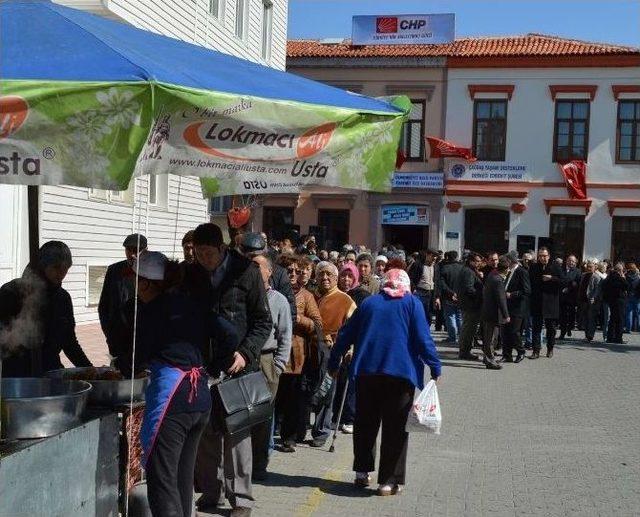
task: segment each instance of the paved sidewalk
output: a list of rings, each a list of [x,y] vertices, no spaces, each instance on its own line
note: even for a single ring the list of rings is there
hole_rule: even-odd
[[[368,491],[357,491],[352,488],[351,441],[348,435],[339,435],[335,454],[301,446],[295,454],[276,453],[270,467],[272,474],[268,482],[256,486],[256,516],[455,516],[459,515],[550,516],[572,515],[640,516],[640,335],[624,336],[630,344],[589,346],[576,339],[559,344],[554,358],[505,365],[502,371],[488,371],[482,365],[455,360],[455,349],[439,347],[445,363],[443,381],[439,390],[443,409],[442,435],[412,435],[410,443],[408,483],[405,492],[400,496],[381,498]]]

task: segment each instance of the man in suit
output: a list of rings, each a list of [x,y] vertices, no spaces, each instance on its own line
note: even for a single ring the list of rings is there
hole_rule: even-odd
[[[525,352],[522,340],[522,332],[523,326],[528,317],[528,311],[529,298],[531,294],[531,286],[528,272],[524,267],[519,264],[517,251],[512,251],[506,256],[510,264],[509,270],[505,283],[505,288],[510,320],[503,328],[503,362],[512,362],[519,363],[525,356]],[[514,362],[512,355],[512,351],[515,348],[517,355]]]
[[[459,339],[459,359],[476,361],[480,359],[476,355],[471,353],[474,338],[477,332],[481,318],[483,286],[483,277],[480,267],[482,262],[482,258],[478,253],[471,252],[466,261],[465,265],[460,272],[456,289],[457,299],[459,300],[462,311],[462,327]]]
[[[566,259],[564,273],[566,282],[566,286],[562,289],[560,299],[560,334],[559,339],[563,340],[565,335],[570,337],[571,333],[575,326],[577,301],[578,297],[578,289],[580,285],[581,276],[581,272],[577,267],[577,258],[573,255],[569,255]]]
[[[560,293],[565,284],[565,279],[562,266],[550,261],[550,253],[547,247],[541,247],[538,251],[538,259],[536,264],[531,265],[529,270],[531,286],[531,308],[533,333],[532,340],[532,354],[529,359],[538,359],[540,355],[542,327],[546,327],[547,343],[547,357],[552,357],[555,343],[556,326],[560,311]]]
[[[482,298],[482,311],[481,311],[483,335],[483,350],[484,356],[483,361],[487,369],[497,370],[503,368],[496,362],[494,354],[494,345],[498,335],[500,327],[510,322],[505,289],[505,278],[509,270],[510,263],[506,256],[501,256],[498,261],[497,268],[490,273],[484,280],[484,284]]]

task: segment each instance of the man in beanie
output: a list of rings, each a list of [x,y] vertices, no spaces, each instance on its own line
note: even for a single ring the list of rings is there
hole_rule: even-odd
[[[49,241],[40,248],[35,261],[29,264],[20,278],[11,281],[0,288],[0,348],[3,358],[3,377],[20,377],[41,376],[49,370],[64,368],[59,358],[62,351],[76,367],[90,367],[91,363],[79,345],[75,332],[75,322],[71,297],[61,285],[72,264],[72,258],[70,250],[66,244],[60,241]]]
[[[228,374],[237,376],[260,370],[261,351],[272,330],[272,320],[263,281],[257,265],[234,249],[228,249],[224,244],[221,230],[216,224],[206,223],[198,226],[194,232],[195,263],[185,265],[184,289],[199,305],[205,307],[234,324],[239,336],[239,343],[231,364],[220,364],[219,345],[214,338],[209,344],[209,356],[204,359],[211,374],[216,378],[222,369]],[[252,450],[250,429],[232,435],[225,433],[221,415],[223,410],[214,403],[211,418],[211,425],[207,426],[201,439],[196,465],[195,484],[203,495],[198,502],[199,511],[215,510],[226,495],[233,508],[231,515],[237,517],[250,515],[253,502],[251,478],[252,470]]]
[[[509,270],[505,282],[505,289],[510,320],[503,328],[503,361],[519,363],[525,356],[525,350],[522,341],[522,334],[523,326],[528,317],[528,307],[531,290],[529,275],[527,270],[519,264],[518,255],[517,251],[511,251],[506,257],[510,264]],[[517,355],[514,362],[512,355],[512,351],[515,348]]]
[[[116,364],[127,348],[131,337],[123,335],[123,324],[124,312],[127,301],[134,297],[135,285],[135,273],[132,266],[138,255],[147,250],[147,240],[145,236],[140,234],[131,234],[125,238],[123,245],[126,259],[113,264],[107,269],[98,307],[98,311],[101,327],[106,339],[110,354],[115,358]]]

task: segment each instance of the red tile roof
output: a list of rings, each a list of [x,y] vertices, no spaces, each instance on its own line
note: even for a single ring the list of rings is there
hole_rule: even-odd
[[[528,34],[521,36],[467,38],[456,39],[453,43],[434,45],[378,45],[352,46],[350,39],[337,44],[324,44],[316,40],[289,40],[287,44],[287,58],[307,57],[321,58],[406,57],[540,57],[563,56],[597,56],[630,55],[640,56],[640,49],[626,46],[582,41],[541,34]]]

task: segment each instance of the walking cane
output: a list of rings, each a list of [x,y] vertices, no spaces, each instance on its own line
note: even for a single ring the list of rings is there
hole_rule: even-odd
[[[348,391],[350,379],[347,375],[347,378],[341,400],[341,402],[336,422],[336,427],[335,427],[329,451],[333,453],[335,450],[335,443],[340,425],[341,418]]]

